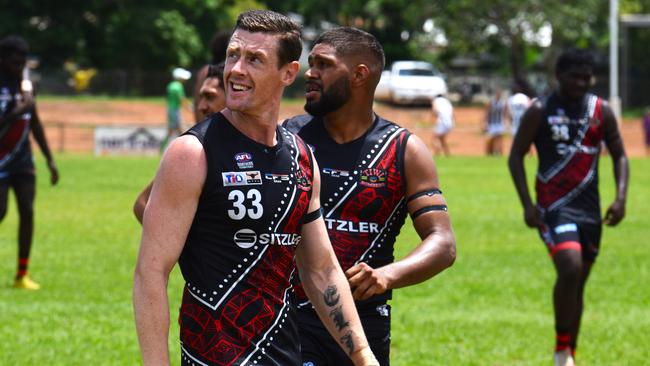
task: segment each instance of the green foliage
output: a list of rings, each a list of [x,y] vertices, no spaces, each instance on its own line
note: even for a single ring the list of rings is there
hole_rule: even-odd
[[[62,2],[27,0],[20,1],[0,0],[0,35],[19,32],[30,41],[35,54],[39,55],[43,66],[57,67],[70,58],[82,67],[139,69],[164,71],[174,66],[197,66],[209,59],[208,43],[215,31],[232,29],[236,17],[242,11],[254,8],[266,8],[285,13],[297,13],[303,17],[305,25],[320,29],[324,23],[355,26],[375,34],[385,47],[388,62],[401,59],[449,60],[455,56],[474,56],[491,55],[496,58],[491,65],[504,68],[515,77],[523,75],[534,65],[541,63],[550,66],[560,50],[569,44],[585,47],[606,48],[609,42],[608,25],[608,2],[597,0],[566,1],[562,0],[531,1],[423,0],[248,0],[244,1],[224,0],[114,0],[74,0]],[[551,48],[541,48],[529,39],[531,34],[548,24],[553,26],[553,42]],[[621,14],[650,12],[650,0],[620,0]],[[444,32],[449,42],[447,47],[441,49],[435,45],[430,33],[423,30],[424,22],[433,19],[437,28]]]
[[[56,157],[62,176],[59,187],[49,187],[43,159],[37,159],[38,177],[35,242],[31,263],[32,276],[44,286],[37,292],[16,291],[10,288],[15,269],[17,215],[13,199],[7,216],[0,226],[0,359],[1,365],[140,365],[131,301],[132,275],[138,248],[140,229],[131,212],[132,203],[138,193],[153,176],[158,162],[158,158],[97,158],[86,156],[65,155]],[[422,284],[394,291],[392,364],[396,366],[464,365],[550,365],[554,339],[551,294],[554,275],[550,261],[536,233],[524,226],[520,207],[503,158],[439,158],[437,163],[457,240],[458,256],[455,265],[435,278]],[[604,230],[602,251],[587,288],[587,299],[578,359],[584,365],[644,365],[650,357],[647,345],[650,323],[647,313],[650,302],[646,284],[650,279],[647,218],[650,214],[650,159],[631,160],[632,177],[626,218],[618,228]],[[170,345],[172,364],[179,364],[178,327],[176,320],[183,283],[177,268],[172,274],[169,286],[171,316]],[[601,165],[601,190],[604,207],[614,198],[611,162],[604,156]],[[408,222],[397,242],[397,257],[403,256],[420,240]],[[534,176],[535,159],[527,159],[529,178]]]
[[[169,48],[177,50],[177,56],[178,65],[187,67],[191,65],[192,59],[200,53],[202,46],[197,33],[194,28],[186,24],[182,15],[177,11],[173,10],[160,13],[157,19],[153,23],[159,34],[164,44],[167,44]]]
[[[208,44],[214,33],[220,30],[230,30],[240,9],[264,7],[254,0],[242,3],[231,0],[129,0],[105,1],[100,0],[55,2],[46,2],[30,0],[15,2],[0,0],[3,10],[0,14],[0,35],[15,33],[23,35],[31,44],[33,52],[40,57],[42,65],[46,67],[59,67],[65,60],[72,59],[83,67],[165,70],[175,66],[194,66],[204,63],[209,55]]]
[[[366,0],[319,0],[313,1],[291,0],[270,0],[266,2],[270,9],[286,12],[297,12],[303,16],[306,24],[319,29],[322,22],[328,22],[335,25],[352,26],[366,30],[376,36],[383,45],[388,63],[402,59],[421,58],[408,46],[414,36],[421,32],[423,23],[436,10],[436,6],[431,2],[422,0]],[[407,40],[402,39],[402,32],[408,32]]]

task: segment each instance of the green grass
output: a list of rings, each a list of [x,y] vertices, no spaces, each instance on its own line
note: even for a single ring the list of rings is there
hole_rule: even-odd
[[[132,274],[139,240],[139,227],[131,213],[132,202],[139,191],[152,177],[158,162],[156,158],[96,158],[85,156],[64,155],[57,158],[62,178],[59,186],[52,188],[47,183],[47,171],[38,159],[39,180],[36,207],[36,230],[31,264],[32,274],[44,287],[38,292],[17,291],[10,288],[15,269],[17,216],[14,201],[10,202],[9,213],[0,226],[0,340],[0,365],[137,365],[140,361],[133,321],[131,301]],[[440,365],[549,365],[554,337],[550,294],[554,277],[551,263],[535,232],[524,227],[520,208],[503,159],[479,158],[446,158],[437,161],[445,195],[449,204],[458,245],[458,257],[454,266],[436,278],[420,285],[395,291],[393,305],[393,337],[392,365],[397,366]],[[650,160],[632,160],[632,174],[627,217],[618,228],[604,230],[602,251],[587,288],[587,304],[579,354],[580,365],[641,365],[650,363],[650,294],[649,245]],[[611,165],[607,157],[601,164],[601,189],[604,205],[613,198]],[[172,319],[176,318],[182,285],[180,274],[175,269],[170,285]],[[398,257],[418,243],[417,236],[407,223],[398,242]],[[173,364],[179,364],[178,327],[173,319],[170,340]],[[535,163],[530,161],[528,167],[531,174]]]

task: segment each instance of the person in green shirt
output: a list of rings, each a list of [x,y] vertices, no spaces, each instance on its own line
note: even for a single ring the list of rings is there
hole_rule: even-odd
[[[185,93],[183,83],[191,78],[191,72],[182,68],[175,68],[172,73],[173,79],[167,86],[166,92],[167,110],[167,116],[168,132],[166,137],[161,146],[161,150],[163,150],[174,134],[179,135],[182,133],[182,123],[181,108],[185,102]]]

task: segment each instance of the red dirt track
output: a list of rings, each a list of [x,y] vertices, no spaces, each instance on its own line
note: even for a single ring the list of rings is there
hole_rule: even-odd
[[[38,106],[39,114],[46,128],[46,132],[52,149],[56,151],[92,153],[93,149],[93,126],[119,126],[123,125],[140,126],[165,126],[165,107],[163,103],[128,101],[115,101],[105,100],[76,102],[72,101],[42,100]],[[457,124],[448,139],[452,155],[477,156],[484,154],[485,138],[481,132],[481,123],[484,113],[480,107],[456,107]],[[412,108],[391,106],[384,104],[376,104],[375,109],[378,114],[407,128],[413,132],[429,145],[431,145],[431,126],[429,109],[425,107]],[[628,156],[643,156],[645,152],[643,144],[643,132],[639,121],[625,120],[622,125],[622,133]],[[280,119],[303,113],[302,106],[294,103],[281,105]],[[193,119],[190,111],[182,111],[187,128]],[[504,155],[508,151],[511,140],[508,136],[504,148]]]

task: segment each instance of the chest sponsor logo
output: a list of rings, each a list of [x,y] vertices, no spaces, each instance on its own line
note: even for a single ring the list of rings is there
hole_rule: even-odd
[[[274,183],[279,183],[288,182],[290,179],[289,175],[283,174],[278,174],[266,173],[264,176],[266,180],[269,180]]]
[[[335,230],[340,232],[361,233],[379,233],[379,226],[377,223],[361,222],[356,222],[344,220],[326,218],[325,220],[326,226],[328,230]]]
[[[552,116],[548,116],[547,120],[550,125],[567,124],[571,121],[570,120],[567,116],[561,115],[554,115]]]
[[[325,174],[331,176],[335,178],[342,177],[349,177],[350,175],[349,171],[333,169],[331,168],[323,168],[322,171]]]
[[[233,239],[234,243],[241,248],[248,249],[257,244],[264,245],[295,246],[299,244],[301,240],[301,236],[299,234],[283,233],[263,233],[258,235],[254,230],[245,228],[239,230],[234,234]]]
[[[299,189],[304,190],[302,191],[307,191],[311,190],[311,183],[307,176],[307,175],[301,168],[296,174],[296,183]]]
[[[253,159],[251,154],[246,152],[240,152],[234,156],[234,159],[240,169],[249,169],[254,167]]]
[[[258,171],[247,171],[245,172],[222,172],[223,187],[233,186],[262,185],[261,173]]]
[[[384,169],[369,168],[361,170],[360,175],[360,184],[367,187],[378,188],[385,187],[387,183],[387,171]]]

